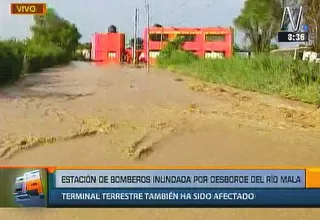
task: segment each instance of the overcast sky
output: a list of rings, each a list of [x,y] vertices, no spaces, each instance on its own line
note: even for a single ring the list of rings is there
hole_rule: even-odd
[[[139,35],[142,36],[142,30],[146,25],[145,4],[145,0],[45,0],[0,0],[0,38],[24,38],[30,36],[29,28],[33,21],[32,16],[26,15],[10,15],[10,3],[15,2],[45,2],[48,6],[53,8],[57,11],[59,15],[76,24],[83,37],[82,36],[81,42],[89,42],[92,34],[96,32],[105,32],[112,23],[117,27],[119,32],[124,32],[131,38],[133,34],[133,21],[135,8],[138,8],[140,12],[139,27]],[[195,27],[208,26],[233,26],[233,19],[239,15],[244,4],[245,0],[153,0],[149,0],[151,9],[151,24],[159,23],[165,26],[191,26]],[[240,32],[236,31],[235,40],[238,44],[243,45],[243,36]]]
[[[32,23],[32,16],[18,15],[10,15],[9,11],[11,2],[46,2],[48,7],[52,7],[63,17],[76,24],[78,28],[83,36],[82,41],[88,41],[94,32],[102,32],[106,31],[109,25],[113,24],[118,27],[118,31],[126,33],[131,36],[133,32],[133,25],[134,9],[137,8],[140,10],[140,20],[139,25],[140,35],[142,32],[142,28],[146,25],[144,0],[49,0],[45,1],[15,0],[0,0],[0,34],[1,38],[6,38],[11,37],[22,38],[30,36],[29,27]],[[149,0],[151,9],[151,24],[159,23],[165,26],[169,25],[173,26],[231,26],[234,18],[239,14],[245,0],[153,0]],[[237,42],[241,42],[240,38],[237,33]]]

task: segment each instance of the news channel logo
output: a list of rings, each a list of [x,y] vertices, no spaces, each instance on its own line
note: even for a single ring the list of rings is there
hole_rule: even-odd
[[[12,208],[25,207],[46,207],[47,203],[46,199],[47,191],[47,170],[42,168],[26,168],[12,167],[4,168],[3,166],[0,170],[0,207]]]
[[[45,200],[44,185],[42,178],[42,176],[40,170],[35,170],[23,173],[23,175],[19,176],[17,176],[14,183],[14,187],[13,194],[15,203],[21,206],[26,207],[44,207],[46,204]]]
[[[309,25],[307,24],[302,24],[300,27],[300,31],[303,32],[309,32]],[[289,28],[287,27],[283,27],[282,26],[281,31],[289,31]]]

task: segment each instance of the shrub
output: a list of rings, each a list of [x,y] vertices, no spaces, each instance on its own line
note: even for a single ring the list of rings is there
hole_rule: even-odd
[[[78,61],[86,61],[86,57],[81,53],[75,53],[73,56],[73,60]]]
[[[29,73],[39,72],[46,68],[52,67],[57,65],[66,64],[71,60],[71,55],[61,48],[57,46],[53,45],[44,45],[28,40],[24,41],[10,40],[0,41],[0,84],[12,82],[18,79],[22,74]]]
[[[183,51],[182,50],[181,45],[183,42],[183,38],[181,37],[179,37],[169,42],[168,43],[165,48],[164,47],[157,58],[157,64],[162,67],[165,67],[171,64],[173,64],[172,63],[171,59],[174,58],[176,59],[175,62],[178,63],[180,58],[177,57],[182,56],[187,56],[183,53],[187,53]],[[182,62],[185,60],[181,59],[180,61]],[[176,54],[173,54],[174,53]]]
[[[0,41],[0,84],[2,84],[10,82],[18,79],[22,73],[23,67],[23,56],[25,48],[25,45],[21,42],[14,40],[8,40],[6,41]]]
[[[53,67],[54,65],[65,64],[72,60],[74,52],[77,46],[81,35],[75,25],[64,19],[57,14],[54,9],[48,8],[46,15],[36,15],[34,18],[34,25],[31,26],[32,38],[21,41],[14,40],[0,41],[0,84],[2,84],[11,81],[17,80],[21,74],[28,73],[38,72],[45,68]]]
[[[69,60],[68,54],[61,48],[58,47],[54,45],[41,45],[33,43],[30,43],[27,48],[26,51],[28,63],[28,68],[27,72],[30,73],[34,72],[38,72],[44,69],[44,68],[48,68],[52,67],[56,65],[63,64],[67,63]]]
[[[296,60],[291,63],[289,70],[291,77],[291,83],[297,85],[309,85],[316,82],[316,83],[320,83],[320,65],[316,63],[309,63],[306,61],[296,61]]]
[[[160,54],[157,60],[159,67],[181,72],[194,76],[204,81],[232,86],[238,88],[247,90],[256,91],[268,94],[278,94],[285,97],[299,100],[310,103],[320,103],[320,65],[315,63],[311,64],[285,56],[281,56],[266,54],[259,54],[252,58],[245,58],[234,56],[229,59],[218,59],[214,60],[194,57],[195,56],[183,50],[175,43],[180,41],[169,42]]]

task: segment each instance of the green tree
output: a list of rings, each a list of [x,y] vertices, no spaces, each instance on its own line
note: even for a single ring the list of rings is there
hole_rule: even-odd
[[[312,41],[313,47],[317,52],[320,52],[320,0],[301,0],[304,8],[304,18],[305,22],[309,25],[310,29],[310,32],[313,37]]]
[[[245,36],[250,42],[250,49],[254,52],[259,53],[264,52],[268,52],[270,49],[271,41],[276,35],[279,30],[279,25],[281,21],[283,11],[281,7],[281,2],[278,0],[247,0],[244,7],[241,12],[241,13],[234,21],[235,26],[239,29],[244,32]]]
[[[15,40],[0,41],[0,84],[16,80],[23,74],[38,72],[45,68],[52,67],[56,65],[66,64],[72,60],[75,51],[78,45],[78,42],[81,36],[75,25],[60,17],[58,15],[53,9],[49,9],[45,15],[37,16],[34,17],[34,25],[30,28],[32,32],[32,38],[19,41]]]
[[[90,42],[84,42],[86,43],[79,44],[77,48],[78,49],[82,49],[80,50],[85,49],[91,49],[92,45],[92,43]]]
[[[233,50],[234,52],[238,52],[241,51],[241,47],[237,44],[235,43],[233,46]]]
[[[33,35],[32,39],[40,44],[51,44],[59,47],[65,50],[68,54],[73,55],[79,43],[79,39],[82,37],[78,30],[76,26],[68,21],[62,18],[56,13],[54,9],[49,8],[45,15],[38,15],[34,16],[35,24],[31,28]]]

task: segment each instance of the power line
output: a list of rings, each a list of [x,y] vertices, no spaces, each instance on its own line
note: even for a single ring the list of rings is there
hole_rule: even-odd
[[[184,7],[188,5],[192,0],[187,0],[187,1],[179,5],[172,10],[170,10],[167,14],[175,12],[176,10]]]
[[[164,14],[165,18],[164,21],[166,21],[166,19],[170,18],[169,17],[168,15],[172,13],[174,13],[180,9],[185,7],[189,5],[189,2],[190,4],[192,0],[188,0],[183,3],[179,5],[173,9],[169,11],[170,12]],[[208,4],[207,4],[203,7],[208,8],[214,5],[213,1],[212,3]],[[178,24],[180,24],[184,22],[185,21],[182,21],[178,22]],[[162,22],[164,23],[166,22]]]
[[[192,0],[188,0],[183,3],[175,7],[163,15],[163,17],[168,18],[169,14],[171,14],[177,11],[177,10],[182,8],[188,5]],[[158,19],[161,20],[163,19]]]

